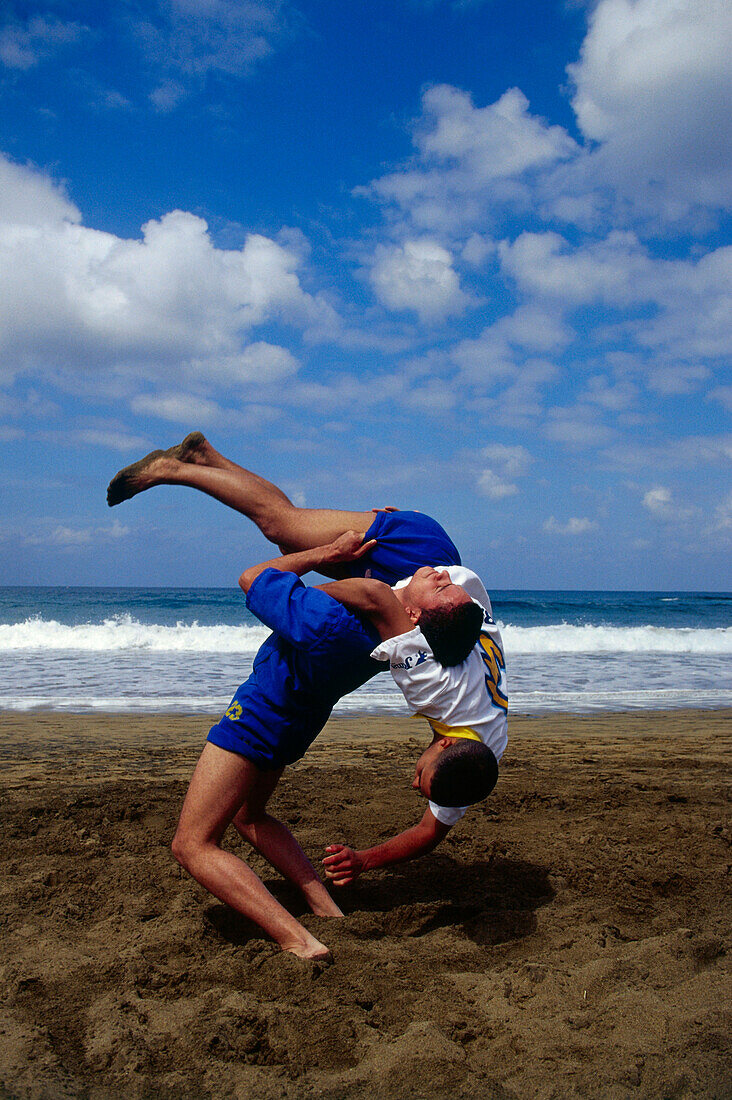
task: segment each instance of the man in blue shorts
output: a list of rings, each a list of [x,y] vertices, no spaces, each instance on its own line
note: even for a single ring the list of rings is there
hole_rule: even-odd
[[[245,862],[219,846],[230,823],[276,868],[300,889],[315,915],[342,915],[289,830],[266,812],[266,804],[286,765],[300,758],[323,726],[338,698],[359,686],[383,667],[368,656],[382,639],[400,635],[432,615],[437,621],[434,650],[444,643],[443,664],[458,664],[471,649],[483,620],[482,610],[446,575],[424,564],[459,564],[457,550],[437,523],[415,512],[346,513],[295,508],[274,485],[226,461],[197,433],[169,452],[156,452],[118,474],[108,490],[111,505],[157,484],[182,484],[201,489],[252,518],[286,552],[280,557],[248,569],[240,580],[249,608],[275,632],[258,652],[250,679],[240,687],[224,717],[212,728],[191,782],[173,844],[174,856],[206,889],[265,929],[284,949],[306,958],[325,958],[328,949],[278,903]],[[384,598],[362,607],[363,617],[358,618],[321,589],[304,587],[299,576],[313,569],[330,576],[365,576],[384,581]],[[418,824],[373,849],[380,866],[421,855],[433,849],[450,829],[427,810]],[[435,760],[425,770],[422,757],[413,784],[427,798],[434,780]],[[415,573],[396,598],[387,584]],[[295,548],[325,532],[336,535],[327,543]],[[464,619],[456,633],[443,628],[455,617]],[[355,529],[343,532],[347,520],[355,520]],[[478,800],[487,790],[463,801]]]
[[[329,917],[343,916],[287,826],[266,812],[267,802],[286,766],[301,757],[321,730],[338,698],[364,683],[382,667],[369,656],[383,639],[401,635],[413,628],[415,611],[402,603],[386,585],[378,585],[376,598],[365,608],[368,618],[358,618],[321,588],[304,586],[299,578],[304,572],[361,560],[375,548],[357,532],[344,533],[330,545],[287,554],[247,569],[240,579],[250,610],[274,631],[257,654],[250,679],[239,688],[223,718],[211,729],[186,796],[172,848],[176,859],[211,893],[261,926],[285,949],[303,958],[327,959],[329,950],[276,900],[246,862],[219,846],[229,824],[301,892],[314,915]],[[438,821],[428,807],[420,822],[374,849],[374,867],[409,859],[431,851],[452,827]],[[412,785],[428,798],[437,773],[419,767]],[[490,785],[473,796],[475,801],[489,793]],[[467,782],[474,782],[474,766],[466,771]]]
[[[198,432],[191,433],[178,445],[165,450],[157,450],[118,472],[109,485],[107,496],[110,507],[158,485],[180,485],[200,490],[251,519],[283,553],[322,547],[347,531],[359,532],[366,541],[376,540],[371,550],[355,563],[325,566],[321,571],[332,577],[367,576],[391,584],[414,575],[421,567],[461,565],[458,550],[435,519],[418,512],[389,509],[362,512],[345,510],[298,508],[276,485],[225,458]],[[435,657],[447,664],[457,663],[454,654],[475,642],[480,628],[470,622],[472,601],[462,586],[435,584],[431,593],[420,584],[420,607],[425,614],[420,624],[428,640],[432,643],[430,618],[437,626],[438,642]],[[457,638],[457,651],[443,638]]]

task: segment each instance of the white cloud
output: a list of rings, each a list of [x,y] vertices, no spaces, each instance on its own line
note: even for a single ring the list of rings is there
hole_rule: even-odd
[[[708,399],[717,401],[723,405],[728,411],[732,412],[732,385],[716,387],[707,394]]]
[[[183,393],[173,394],[142,394],[132,398],[131,405],[134,412],[184,424],[199,423],[208,425],[225,419],[226,414],[214,403],[201,397]]]
[[[582,396],[583,400],[590,402],[610,411],[617,412],[627,409],[635,404],[638,394],[637,387],[629,382],[623,381],[613,384],[606,376],[598,375],[590,378],[586,390]]]
[[[143,437],[111,429],[81,429],[71,433],[71,437],[74,441],[86,446],[98,446],[121,452],[142,450],[146,445],[146,441]]]
[[[626,192],[637,193],[646,185],[664,188],[671,197],[686,203],[727,204],[732,193],[730,177],[732,69],[728,61],[732,52],[732,22],[726,0],[600,0],[591,14],[579,61],[568,69],[575,86],[573,105],[581,131],[588,139],[601,144],[596,170]]]
[[[477,480],[477,486],[480,493],[490,499],[496,500],[504,498],[508,496],[515,495],[518,491],[516,484],[504,481],[501,477],[489,469],[485,469],[479,476]]]
[[[63,188],[37,169],[19,164],[0,153],[0,222],[17,227],[26,226],[42,227],[81,222],[81,214],[77,207],[68,199]]]
[[[415,310],[422,321],[433,321],[464,311],[469,300],[460,288],[458,276],[452,266],[452,258],[449,252],[434,240],[423,239],[409,240],[398,246],[379,246],[375,253],[369,275],[371,284],[378,299],[390,310]]]
[[[489,464],[478,476],[477,485],[479,492],[491,499],[500,499],[517,494],[518,486],[511,479],[526,475],[533,459],[527,449],[520,445],[508,445],[493,442],[480,450],[480,458]]]
[[[144,225],[142,239],[124,239],[81,226],[79,210],[45,176],[0,157],[0,184],[4,184],[0,201],[0,370],[13,374],[38,372],[62,381],[84,377],[84,388],[93,391],[115,373],[162,383],[168,391],[173,383],[221,386],[236,382],[279,380],[297,371],[297,361],[287,349],[249,337],[258,325],[275,320],[298,328],[307,339],[334,338],[341,330],[339,318],[325,299],[303,291],[297,273],[300,260],[293,252],[263,235],[249,234],[242,249],[217,249],[202,218],[177,210]]]
[[[599,524],[585,517],[571,517],[564,523],[557,520],[554,516],[550,516],[543,524],[543,530],[550,534],[555,534],[565,536],[580,536],[591,532],[597,530]]]
[[[492,202],[513,201],[525,194],[516,183],[529,173],[573,155],[577,146],[562,127],[549,125],[529,113],[529,103],[518,88],[509,89],[498,101],[484,108],[476,108],[466,92],[445,84],[429,88],[422,97],[422,115],[415,128],[416,165],[380,178],[359,192],[372,195],[382,202],[397,204],[419,229],[441,232],[483,224]]]
[[[54,17],[45,17],[37,15],[24,21],[16,20],[8,20],[0,30],[0,63],[11,69],[28,70],[62,46],[78,41],[87,28],[77,23],[64,23]]]
[[[461,341],[451,350],[450,357],[460,368],[465,377],[473,382],[491,383],[503,376],[515,376],[522,372],[528,353],[559,351],[571,339],[571,332],[555,311],[545,309],[540,306],[526,305],[518,308],[514,313],[501,318],[488,327],[476,338]]]
[[[506,477],[519,477],[527,473],[532,461],[532,457],[526,448],[521,445],[506,445],[498,443],[488,445],[481,449],[480,456],[488,461]]]
[[[705,366],[698,364],[677,364],[673,364],[655,366],[648,374],[647,384],[650,389],[665,396],[672,395],[689,394],[697,390],[700,384],[710,376],[710,371]]]
[[[574,448],[594,447],[611,439],[614,432],[597,418],[596,411],[589,406],[578,405],[567,407],[556,407],[549,409],[545,433],[548,439]]]
[[[681,505],[674,501],[672,491],[666,487],[659,486],[647,491],[642,498],[643,505],[654,518],[665,521],[683,521],[690,518],[695,509]]]
[[[26,434],[25,430],[13,426],[5,425],[0,425],[0,441],[5,442],[14,442],[25,438]]]
[[[651,257],[632,232],[613,231],[603,240],[589,242],[573,249],[558,233],[523,233],[512,243],[503,241],[499,247],[503,272],[515,280],[522,291],[558,309],[600,304],[621,309],[656,306],[656,313],[633,326],[632,334],[639,346],[662,351],[678,359],[728,355],[732,344],[732,247],[717,248],[696,260],[660,260]]]
[[[732,434],[718,436],[690,436],[670,439],[660,443],[632,443],[627,441],[620,445],[608,448],[603,454],[613,468],[635,470],[650,468],[655,470],[684,469],[695,469],[705,465],[721,467],[732,461]]]
[[[556,299],[571,306],[597,301],[613,305],[628,305],[648,300],[652,295],[654,265],[633,233],[614,231],[604,240],[573,248],[556,232],[537,233],[524,231],[512,244],[505,240],[498,247],[504,273],[515,279],[522,289],[543,298]]]
[[[65,525],[59,525],[52,530],[47,537],[29,537],[26,541],[30,543],[49,544],[64,548],[72,548],[113,541],[126,537],[129,533],[129,527],[123,525],[116,520],[110,525],[101,527],[78,528]]]
[[[192,90],[200,86],[209,74],[235,78],[250,75],[257,65],[272,54],[275,45],[286,31],[290,16],[283,0],[209,0],[160,0],[146,6],[146,18],[135,26],[136,35],[151,65],[162,75],[150,98],[154,106],[161,111],[171,110]]]

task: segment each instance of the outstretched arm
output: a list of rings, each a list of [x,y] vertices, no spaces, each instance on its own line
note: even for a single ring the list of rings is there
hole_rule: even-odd
[[[415,621],[405,610],[388,585],[381,581],[365,578],[351,578],[327,583],[318,587],[351,611],[369,619],[383,640],[411,631],[415,625]]]
[[[301,576],[305,573],[340,563],[356,560],[368,553],[375,544],[376,540],[363,541],[363,535],[354,531],[349,531],[344,533],[331,543],[306,550],[285,554],[250,567],[244,571],[239,579],[240,586],[246,594],[255,579],[269,567]]]
[[[364,850],[355,850],[340,844],[328,845],[323,863],[327,877],[337,886],[347,885],[365,871],[416,858],[433,850],[447,834],[452,826],[443,824],[436,819],[428,808],[418,824],[377,846]]]

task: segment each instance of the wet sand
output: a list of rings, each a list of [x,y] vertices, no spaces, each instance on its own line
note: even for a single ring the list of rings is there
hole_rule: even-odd
[[[185,788],[209,724],[205,717],[57,715],[0,716],[1,811],[0,1097],[57,1098],[353,1098],[716,1097],[732,1096],[729,801],[732,713],[715,711],[511,719],[509,745],[494,796],[468,814],[437,851],[421,860],[371,874],[337,893],[346,919],[330,922],[302,914],[305,922],[334,951],[334,965],[320,970],[281,953],[253,927],[206,894],[174,864],[168,848]],[[415,822],[424,807],[409,786],[415,758],[428,739],[425,722],[377,717],[332,721],[303,762],[287,772],[271,804],[316,861],[332,840],[366,846]],[[299,900],[256,856],[250,861],[281,900],[302,915]],[[245,853],[234,836],[226,845]]]

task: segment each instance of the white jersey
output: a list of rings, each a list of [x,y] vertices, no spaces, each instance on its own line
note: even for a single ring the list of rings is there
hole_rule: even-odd
[[[493,619],[490,601],[480,578],[473,572],[461,566],[437,567],[446,570],[454,584],[460,584],[484,611],[484,622],[478,642],[463,664],[447,668],[435,660],[429,645],[418,626],[409,632],[383,641],[370,654],[376,659],[390,662],[390,671],[409,705],[421,716],[426,718],[435,733],[447,736],[467,737],[486,743],[499,761],[507,745],[507,715],[508,705],[505,680],[505,661],[500,633]],[[467,807],[442,807],[430,801],[429,805],[434,816],[444,824],[452,825],[464,815]],[[409,583],[409,579],[397,583],[396,589]]]

